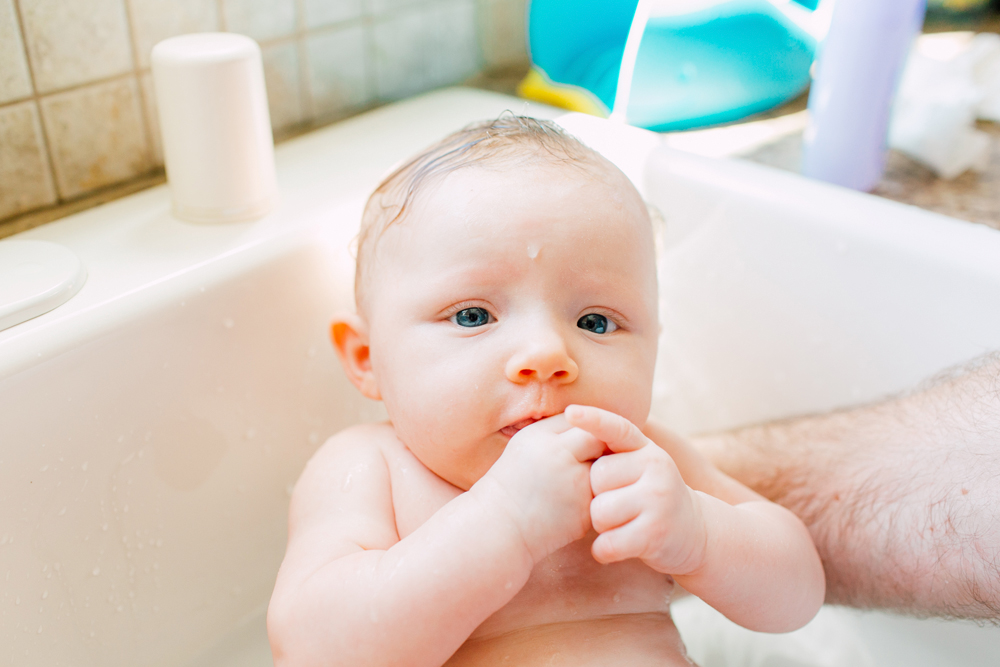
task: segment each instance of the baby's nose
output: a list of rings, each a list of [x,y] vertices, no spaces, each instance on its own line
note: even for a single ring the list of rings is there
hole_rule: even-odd
[[[509,359],[506,369],[506,375],[511,382],[522,383],[534,381],[553,381],[563,384],[575,381],[579,371],[577,364],[569,354],[564,340],[554,330],[545,332],[538,332]]]

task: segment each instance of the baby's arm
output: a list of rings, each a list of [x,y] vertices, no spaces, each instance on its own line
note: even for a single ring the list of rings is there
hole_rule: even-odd
[[[679,584],[742,626],[758,631],[783,632],[799,628],[813,617],[824,600],[825,581],[821,563],[809,535],[801,521],[790,512],[770,502],[716,469],[690,447],[653,422],[646,425],[645,434],[625,419],[596,408],[574,406],[566,410],[567,422],[593,434],[615,452],[596,461],[590,474],[595,497],[590,511],[594,527],[601,534],[593,544],[594,557],[603,563],[638,557],[656,570],[672,575]]]
[[[314,456],[296,487],[291,506],[289,543],[268,611],[268,630],[277,666],[342,665],[442,665],[487,617],[507,603],[524,585],[536,561],[583,534],[589,527],[589,464],[582,463],[599,455],[604,446],[587,433],[561,424],[560,433],[548,419],[516,435],[497,464],[472,489],[448,502],[412,534],[400,540],[396,532],[389,470],[374,440],[387,437],[388,426],[356,427],[338,435]],[[562,497],[532,498],[530,493],[547,474],[561,478]],[[537,474],[515,475],[522,466],[533,464]],[[550,509],[540,517],[536,508]]]

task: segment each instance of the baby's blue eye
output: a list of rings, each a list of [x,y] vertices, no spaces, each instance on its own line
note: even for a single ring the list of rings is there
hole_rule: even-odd
[[[597,334],[606,334],[618,328],[614,323],[609,321],[607,317],[596,313],[592,313],[583,316],[578,320],[577,325],[579,328],[584,329]]]
[[[488,311],[482,308],[476,307],[463,309],[453,316],[455,323],[463,327],[477,327],[485,325],[491,321],[491,317]]]

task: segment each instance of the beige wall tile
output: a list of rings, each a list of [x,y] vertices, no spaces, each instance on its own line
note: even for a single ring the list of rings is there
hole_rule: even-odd
[[[288,36],[296,31],[296,13],[295,0],[222,0],[225,26],[226,30],[247,35],[259,41],[266,41]]]
[[[262,49],[263,63],[271,123],[274,132],[279,132],[303,121],[304,117],[301,96],[301,86],[297,45],[293,40],[269,46]]]
[[[362,0],[303,0],[304,20],[305,28],[310,29],[325,26],[358,18],[362,15],[363,7]]]
[[[141,75],[139,79],[143,110],[150,141],[150,148],[151,158],[155,166],[162,166],[164,163],[161,132],[158,119],[158,112],[154,87],[151,73],[147,72]]]
[[[38,92],[43,93],[127,72],[133,68],[133,63],[123,0],[19,0],[27,44]]]
[[[475,6],[473,0],[447,0],[430,5],[422,5],[390,14],[375,22],[373,29],[374,42],[376,91],[379,98],[386,100],[399,99],[440,86],[457,83],[474,74],[481,66],[476,37]]]
[[[27,97],[32,94],[32,88],[26,60],[24,48],[16,15],[12,0],[0,0],[0,104],[21,98]]]
[[[398,10],[423,4],[424,5],[428,4],[430,0],[366,0],[369,11],[373,16],[384,16]]]
[[[526,33],[526,24],[527,0],[480,0],[478,23],[478,39],[486,69],[526,63],[528,60]]]
[[[434,86],[452,85],[462,82],[480,69],[481,58],[476,38],[476,16],[474,0],[446,0],[438,6],[433,22],[438,34],[438,46],[435,53],[436,59],[432,82]]]
[[[436,8],[423,6],[393,13],[376,22],[373,27],[376,95],[383,100],[396,100],[424,91],[433,86],[435,75],[435,55],[438,48],[437,30],[435,28]]]
[[[372,100],[366,75],[364,34],[361,24],[346,28],[310,35],[306,41],[312,100],[312,108],[308,111],[313,118],[335,117],[368,104]]]
[[[8,217],[43,206],[55,203],[56,195],[45,150],[37,106],[33,100],[0,108],[0,218]]]
[[[140,68],[147,68],[150,64],[150,54],[154,45],[163,39],[182,34],[197,32],[209,32],[219,30],[218,3],[214,0],[128,0],[133,29],[137,63]]]
[[[152,167],[141,113],[138,86],[134,76],[124,78],[52,95],[42,99],[42,114],[51,148],[58,190],[62,197],[68,198],[143,174]]]

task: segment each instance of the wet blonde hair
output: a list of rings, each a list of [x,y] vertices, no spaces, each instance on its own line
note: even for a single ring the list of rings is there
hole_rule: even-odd
[[[589,170],[595,166],[608,164],[604,158],[550,121],[505,112],[498,118],[469,125],[430,146],[395,170],[381,182],[368,200],[363,212],[360,230],[356,242],[355,298],[359,314],[364,312],[365,290],[378,240],[389,227],[403,219],[424,187],[429,183],[459,169],[474,165],[506,166],[521,161],[542,160]]]

